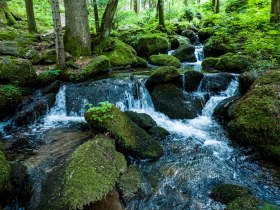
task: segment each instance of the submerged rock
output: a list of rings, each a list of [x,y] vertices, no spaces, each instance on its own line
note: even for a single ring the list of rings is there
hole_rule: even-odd
[[[153,55],[149,57],[149,62],[150,60],[151,64],[158,66],[169,66],[180,67],[181,63],[180,64],[180,60],[175,57],[171,55],[167,55],[161,54],[159,55]]]
[[[198,88],[204,76],[203,73],[196,71],[189,71],[184,74],[185,78],[185,89],[187,92],[196,91]]]
[[[183,93],[183,91],[174,85],[170,84],[161,84],[163,85],[158,85],[156,86],[151,94],[152,99],[156,110],[157,110],[165,114],[172,119],[192,119],[198,116],[198,114],[201,114],[202,108],[202,103],[200,99],[198,97]]]
[[[161,54],[167,53],[169,47],[169,43],[167,39],[158,35],[145,35],[141,37],[140,38],[136,45],[136,49],[137,53],[139,56],[148,57],[152,55],[157,55],[155,54],[163,53]]]
[[[117,146],[126,154],[134,157],[145,158],[157,158],[163,155],[163,150],[160,144],[152,138],[152,137],[136,124],[117,108],[113,105],[103,103],[100,107],[90,108],[85,114],[85,118],[88,123],[94,128],[100,129],[100,130],[112,133],[115,137]]]

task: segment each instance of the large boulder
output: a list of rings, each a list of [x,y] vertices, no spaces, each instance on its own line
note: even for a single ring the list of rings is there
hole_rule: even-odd
[[[2,143],[2,141],[0,138],[0,169],[1,167],[0,174],[0,196],[3,191],[4,191],[8,184],[10,179],[10,170],[11,172],[10,166],[6,158],[4,150]]]
[[[230,107],[229,113],[233,119],[226,125],[231,138],[240,143],[246,145],[250,145],[262,152],[266,150],[265,156],[270,161],[274,161],[280,163],[280,158],[274,159],[276,157],[276,153],[280,154],[276,148],[280,146],[280,131],[279,127],[280,111],[279,109],[280,105],[279,91],[280,77],[280,73],[280,70],[271,71],[265,74],[255,81],[248,92],[239,100]],[[261,149],[265,146],[265,150]]]
[[[181,35],[186,37],[189,38],[189,39],[192,44],[195,44],[197,40],[197,37],[194,31],[190,30],[184,30],[181,34]]]
[[[201,66],[202,64],[202,69],[207,71],[210,70],[214,70],[217,63],[218,63],[219,59],[220,58],[209,57],[207,58],[206,58],[202,61]]]
[[[0,41],[0,55],[9,55],[19,57],[24,57],[27,51],[27,49],[19,44],[18,42],[12,41]]]
[[[174,67],[159,67],[153,72],[149,78],[146,83],[146,85],[149,91],[152,91],[153,87],[159,84],[171,83],[176,84],[180,83],[182,77],[179,71]]]
[[[204,42],[211,37],[214,33],[214,29],[210,28],[203,28],[199,30],[198,34],[200,42]]]
[[[240,73],[239,80],[239,90],[240,94],[244,95],[250,88],[251,86],[255,81],[258,77],[258,73],[250,71],[246,72],[245,72],[241,74]]]
[[[16,84],[22,86],[32,86],[36,81],[37,76],[35,71],[30,61],[25,59],[17,58],[6,56],[1,56],[0,59],[0,81],[2,80],[12,82],[10,83]]]
[[[145,35],[141,37],[140,38],[137,43],[136,48],[137,53],[139,56],[148,57],[152,55],[158,54],[161,53],[167,53],[167,51],[169,47],[169,43],[167,39],[161,36],[157,35]]]
[[[161,84],[163,85],[158,85],[156,86],[151,94],[152,99],[156,110],[161,112],[165,114],[172,119],[192,119],[196,117],[200,114],[201,114],[202,108],[201,101],[196,97],[189,94],[185,94],[182,89],[180,89],[174,85],[170,84]]]
[[[196,48],[192,45],[188,43],[184,43],[186,44],[183,44],[177,49],[172,53],[173,56],[177,58],[182,62],[196,62],[195,49]]]
[[[237,73],[241,73],[246,71],[250,69],[250,67],[252,67],[254,63],[254,59],[250,56],[245,55],[233,54],[230,53],[223,56],[221,56],[215,66],[215,69],[225,72]]]
[[[85,119],[91,126],[100,130],[112,133],[115,137],[118,148],[122,150],[125,154],[130,155],[134,157],[141,158],[157,158],[163,155],[163,150],[160,144],[153,139],[148,133],[137,125],[115,106],[107,103],[101,103],[99,107],[93,107],[88,110],[85,114]]]
[[[91,77],[95,76],[100,73],[105,73],[109,72],[110,65],[110,61],[108,57],[104,55],[103,55],[95,57],[93,60],[91,60],[89,64],[84,67],[82,71],[84,72],[82,73]]]
[[[1,109],[0,116],[0,120],[10,115],[14,112],[21,101],[22,97],[22,95],[20,89],[12,85],[0,85],[0,111]]]
[[[216,73],[214,74],[205,74],[202,80],[201,87],[202,91],[205,91],[210,92],[214,94],[217,94],[221,92],[226,90],[231,82],[231,81],[235,79],[235,76],[231,74],[227,73]]]
[[[196,91],[198,88],[204,76],[203,73],[196,71],[188,71],[184,74],[185,78],[185,89],[187,92]]]
[[[212,37],[208,39],[204,46],[204,54],[205,58],[208,57],[218,57],[234,50],[232,48],[230,45],[230,42],[228,38],[226,37],[216,36],[212,36]]]
[[[171,55],[163,54],[159,54],[161,55],[153,55],[149,57],[149,60],[151,64],[158,66],[173,66],[179,68],[181,64],[179,59]]]
[[[64,202],[67,207],[71,209],[82,209],[84,206],[92,204],[99,201],[111,191],[112,191],[115,186],[120,174],[126,166],[126,161],[123,165],[118,164],[124,159],[123,155],[115,150],[113,140],[105,136],[98,136],[81,145],[71,156],[67,167],[65,171]]]

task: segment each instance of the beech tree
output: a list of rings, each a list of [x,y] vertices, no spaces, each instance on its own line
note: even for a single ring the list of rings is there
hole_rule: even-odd
[[[280,0],[272,0],[271,3],[271,13],[270,22],[273,23],[280,23]]]
[[[34,14],[33,0],[25,0],[26,11],[28,26],[28,31],[31,33],[36,33],[37,31],[36,22]]]
[[[96,32],[100,31],[99,30],[99,20],[98,7],[97,0],[93,0],[94,15],[95,19],[95,24]]]
[[[158,0],[158,11],[159,27],[160,27],[164,29],[165,29],[165,25],[164,10],[164,0]]]
[[[65,46],[65,50],[71,54],[78,57],[83,55],[86,56],[91,55],[91,42],[89,26],[87,9],[86,0],[65,0],[64,5],[65,3],[65,9],[66,25],[64,39]]]

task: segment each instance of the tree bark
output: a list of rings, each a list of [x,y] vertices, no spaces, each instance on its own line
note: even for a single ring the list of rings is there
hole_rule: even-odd
[[[28,26],[28,31],[31,33],[37,33],[36,21],[35,18],[34,13],[33,0],[25,0],[26,11]]]
[[[102,34],[106,36],[110,34],[112,26],[113,19],[115,15],[117,9],[118,3],[119,0],[109,0],[106,7],[105,11],[103,15],[100,30],[100,34]]]
[[[56,58],[57,56],[56,62],[57,60],[57,66],[61,68],[61,69],[65,69],[66,68],[65,55],[64,45],[63,38],[61,21],[59,8],[59,4],[58,0],[51,0],[52,13],[54,26],[55,38]]]
[[[219,14],[220,1],[218,0],[212,0],[212,4],[213,12],[217,14],[218,12]]]
[[[165,25],[164,10],[164,0],[158,0],[158,10],[159,26],[162,27],[164,29],[165,29]]]
[[[271,13],[270,22],[273,23],[280,23],[280,0],[271,0]]]
[[[6,0],[0,0],[0,25],[12,25],[16,24],[16,22],[15,18],[9,9],[7,4]]]
[[[134,0],[134,10],[137,15],[138,13],[139,10],[138,9],[138,0]]]
[[[64,39],[65,47],[66,51],[73,55],[78,57],[81,56],[86,56],[91,55],[91,40],[89,26],[87,10],[86,0],[65,0],[64,5],[65,3],[65,9],[66,25]]]
[[[97,0],[93,0],[94,14],[95,20],[96,34],[99,30],[99,20],[98,7]]]

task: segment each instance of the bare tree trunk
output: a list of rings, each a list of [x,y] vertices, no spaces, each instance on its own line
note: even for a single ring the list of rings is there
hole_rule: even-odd
[[[103,15],[102,20],[100,31],[101,34],[106,35],[108,34],[109,35],[111,31],[113,19],[115,15],[117,9],[118,3],[119,0],[109,0],[106,7],[105,11]]]
[[[25,0],[26,11],[28,26],[28,31],[31,33],[37,33],[36,21],[35,18],[34,13],[33,0]]]
[[[58,0],[51,0],[52,13],[54,26],[55,38],[56,58],[57,56],[56,62],[57,60],[57,66],[61,68],[61,69],[65,69],[66,68],[65,55],[64,45],[63,38],[61,21],[59,9],[59,4]]]
[[[139,10],[138,9],[138,0],[134,0],[134,10],[137,15],[138,13]]]
[[[270,22],[273,23],[280,23],[280,0],[272,0],[271,3],[271,13]]]
[[[214,13],[217,13],[215,14],[219,13],[220,1],[221,0],[212,0],[212,5]]]
[[[65,0],[64,5],[65,3],[65,8],[66,26],[64,38],[65,47],[66,51],[77,57],[82,56],[86,56],[91,55],[91,40],[89,26],[87,10],[86,0]]]
[[[165,28],[165,24],[164,9],[164,0],[158,0],[158,13],[159,17],[158,15],[159,21],[159,26],[163,28],[164,30]]]
[[[98,9],[97,0],[93,0],[94,14],[95,20],[96,34],[99,30],[99,20]]]

